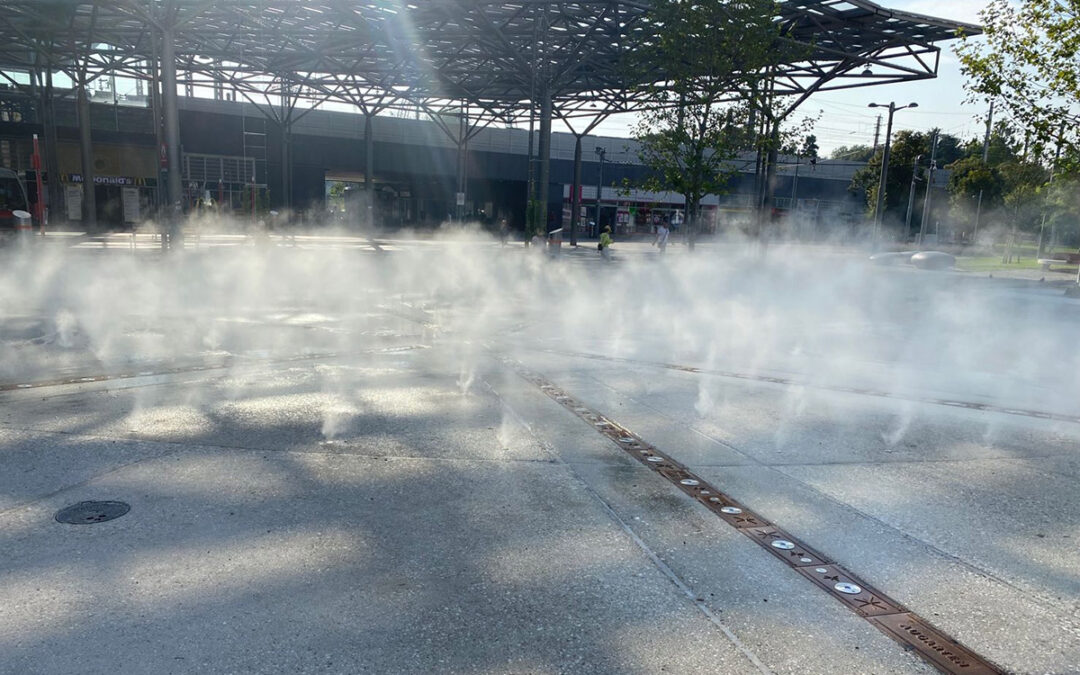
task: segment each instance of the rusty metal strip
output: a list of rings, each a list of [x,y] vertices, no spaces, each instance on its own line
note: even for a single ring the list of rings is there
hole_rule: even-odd
[[[661,362],[657,362],[567,350],[548,348],[537,348],[536,351],[566,356],[613,362],[633,364],[691,373],[792,386],[803,386],[821,390],[854,394],[981,411],[1010,415],[1080,424],[1080,415],[1072,415],[1035,410],[1000,406],[994,404],[898,394],[877,389],[806,382],[791,378],[695,367]]]
[[[599,432],[609,438],[629,455],[705,506],[723,520],[886,634],[943,672],[952,675],[961,674],[990,675],[1004,672],[979,655],[955,641],[899,603],[736,500],[720,491],[685,466],[625,427],[589,407],[542,376],[508,357],[498,356],[502,362]]]
[[[174,367],[161,367],[111,374],[99,374],[20,383],[0,383],[0,392],[41,388],[68,385],[86,384],[99,382],[157,376],[172,375],[229,368],[233,366],[248,363],[281,364],[335,358],[358,354],[392,353],[427,348],[423,345],[406,345],[358,351],[317,353],[277,358],[246,358],[240,359],[228,358],[219,363]]]

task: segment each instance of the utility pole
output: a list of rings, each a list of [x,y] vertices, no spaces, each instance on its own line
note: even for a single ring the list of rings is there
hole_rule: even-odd
[[[910,228],[914,205],[917,177],[918,165],[924,155],[918,155],[915,159],[913,165],[913,170],[911,184],[909,192],[909,197],[905,223],[905,238],[910,234],[911,228]]]
[[[927,184],[924,202],[922,220],[920,225],[919,246],[921,251],[926,231],[926,227],[930,214],[931,199],[933,184],[933,178],[936,167],[936,155],[940,136],[939,132],[935,129],[934,134],[930,164],[927,177]]]
[[[988,158],[994,110],[994,100],[991,100],[989,113],[987,118],[982,157],[984,166],[988,165]],[[981,215],[981,210],[984,194],[984,190],[980,189],[978,197],[977,209],[972,240],[973,246],[977,241],[977,236]]]

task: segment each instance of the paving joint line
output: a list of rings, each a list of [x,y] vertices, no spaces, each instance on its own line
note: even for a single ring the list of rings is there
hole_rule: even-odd
[[[226,358],[225,363],[209,364],[198,364],[187,366],[129,371],[113,374],[100,374],[41,381],[35,381],[20,383],[0,383],[0,392],[21,391],[51,387],[133,379],[144,377],[157,377],[181,374],[229,369],[235,366],[252,365],[271,365],[339,358],[356,355],[392,353],[425,349],[428,345],[412,344],[352,351],[305,354],[283,357],[255,358]]]
[[[810,388],[830,392],[851,394],[985,412],[991,412],[1015,416],[1080,424],[1080,415],[1074,415],[1002,406],[991,404],[928,396],[905,395],[874,388],[826,384],[800,381],[794,378],[719,370],[659,362],[541,347],[535,347],[535,351],[558,355],[628,364],[741,380]]]
[[[585,405],[536,372],[505,356],[497,356],[503,363],[555,401],[610,439],[625,452],[697,501],[734,528],[907,649],[913,651],[931,665],[948,674],[996,675],[1006,672],[958,642],[906,607],[868,584],[857,576],[721,491],[671,457],[626,428]]]

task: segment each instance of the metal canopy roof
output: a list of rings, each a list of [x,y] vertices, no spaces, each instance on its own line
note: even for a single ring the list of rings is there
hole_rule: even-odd
[[[648,25],[651,0],[366,0],[0,0],[0,70],[54,69],[68,72],[75,80],[88,81],[107,73],[150,79],[150,62],[163,29],[174,34],[180,84],[237,90],[247,97],[266,97],[265,101],[343,101],[372,110],[402,105],[419,106],[435,111],[467,105],[479,114],[510,121],[528,113],[545,84],[552,95],[556,113],[566,117],[633,110],[637,104],[619,64],[634,32]],[[890,10],[864,0],[787,0],[779,3],[777,19],[786,30],[787,39],[806,45],[804,61],[783,64],[773,75],[776,92],[802,99],[815,91],[930,78],[936,76],[940,42],[981,30],[976,26]]]

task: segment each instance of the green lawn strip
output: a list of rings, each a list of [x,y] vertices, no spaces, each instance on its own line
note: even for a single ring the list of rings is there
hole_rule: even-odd
[[[1003,263],[1000,256],[988,256],[986,257],[973,257],[969,258],[963,257],[957,259],[956,268],[963,271],[976,272],[985,272],[1019,270],[1036,270],[1042,267],[1035,257],[1022,257],[1019,262]],[[1055,272],[1067,272],[1076,273],[1076,266],[1069,266],[1061,264],[1055,264],[1050,267]]]

